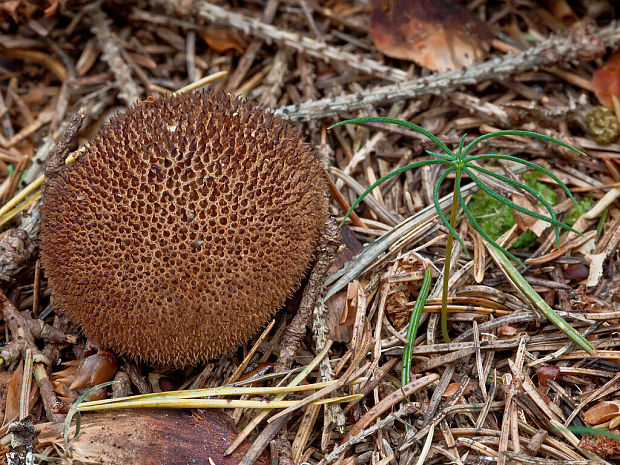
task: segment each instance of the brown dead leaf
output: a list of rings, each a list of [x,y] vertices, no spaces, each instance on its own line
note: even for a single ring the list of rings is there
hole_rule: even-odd
[[[82,360],[77,368],[73,381],[69,387],[69,389],[73,390],[85,387],[93,387],[97,385],[112,380],[117,371],[118,367],[118,363],[115,355],[108,351],[104,350],[100,350],[95,354],[87,357]]]
[[[563,277],[568,280],[581,280],[586,279],[589,275],[589,266],[585,264],[571,264],[567,265],[563,272]]]
[[[507,338],[514,337],[517,333],[518,332],[516,327],[512,325],[509,324],[499,325],[497,333],[499,338]]]
[[[23,359],[13,373],[13,374],[8,384],[3,425],[7,424],[12,421],[18,418],[19,414],[19,405],[20,393],[23,376]]]
[[[34,17],[38,18],[42,16],[48,17],[52,16],[57,12],[59,4],[59,0],[4,0],[0,2],[0,21],[6,20],[8,15],[15,23],[26,23]]]
[[[598,69],[594,73],[592,77],[592,83],[595,95],[602,104],[612,109],[614,108],[612,97],[613,96],[620,100],[620,51],[612,54],[608,60]]]
[[[329,272],[332,273],[340,268],[354,257],[358,253],[363,249],[363,245],[357,238],[351,229],[347,225],[343,225],[341,232],[344,248],[345,249],[339,251],[336,256],[334,262],[331,266]]]
[[[442,72],[468,66],[483,59],[490,46],[492,35],[488,27],[467,9],[448,0],[374,0],[370,32],[374,43],[381,52],[391,57],[415,62],[421,66],[438,72]]]
[[[5,405],[3,426],[19,418],[20,393],[21,393],[23,378],[23,360],[22,360],[15,371],[11,373],[12,375],[6,386],[6,401]],[[39,392],[38,386],[34,381],[31,387],[29,405],[32,407],[37,400]]]
[[[538,219],[515,210],[513,210],[513,215],[518,226],[523,231],[532,231],[538,237],[546,230],[549,225],[545,220]],[[515,194],[511,196],[513,202],[519,206],[543,215],[543,212],[538,205],[534,205],[528,198],[520,194]]]
[[[347,342],[351,340],[352,332],[352,324],[345,325],[341,323],[347,302],[347,290],[342,290],[326,301],[326,305],[325,322],[328,330],[329,338],[336,342]]]
[[[543,387],[547,387],[547,380],[555,380],[560,374],[560,368],[556,366],[550,365],[543,365],[538,368],[537,372],[537,376],[539,385]]]
[[[5,409],[8,386],[13,374],[13,372],[5,370],[0,370],[0,416],[4,419],[4,413]]]
[[[233,51],[239,54],[244,53],[247,47],[247,43],[242,38],[240,34],[235,30],[224,28],[211,27],[200,30],[198,33],[202,39],[206,42],[208,46],[218,53],[224,53],[229,51]]]
[[[74,360],[63,363],[64,369],[53,373],[52,378],[54,389],[60,400],[67,402],[73,402],[80,394],[97,385],[103,383],[112,379],[117,372],[118,364],[116,357],[112,353],[105,350],[99,350],[97,353],[86,357],[80,360]],[[88,400],[90,401],[105,398],[107,392],[107,388],[100,388],[89,395]]]
[[[49,2],[49,6],[45,8],[43,13],[46,18],[54,15],[58,9],[59,4],[59,0],[52,0]]]
[[[457,382],[453,382],[455,383],[450,383],[442,395],[443,399],[444,398],[450,399],[460,388],[462,384],[463,383]]]
[[[341,316],[340,325],[350,325],[354,324],[356,316],[357,297],[359,290],[363,288],[361,284],[357,279],[348,284],[345,306]]]

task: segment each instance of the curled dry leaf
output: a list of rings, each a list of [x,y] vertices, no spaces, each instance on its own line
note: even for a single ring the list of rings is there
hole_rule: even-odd
[[[592,79],[592,83],[595,95],[602,104],[610,108],[613,108],[613,103],[612,96],[614,96],[620,100],[620,52],[616,52],[606,61],[604,65],[594,72]]]
[[[118,369],[118,363],[115,355],[108,351],[104,350],[100,350],[95,354],[87,357],[83,359],[77,368],[74,379],[69,388],[76,389],[88,386],[95,386],[113,379]]]
[[[342,320],[346,315],[348,311],[347,307],[348,303],[347,294],[348,296],[348,290],[344,290],[329,298],[325,304],[326,309],[325,318],[325,323],[328,329],[330,339],[336,342],[347,342],[351,340],[352,332],[352,323],[343,323]]]
[[[224,28],[210,27],[198,31],[199,36],[205,41],[210,48],[219,53],[223,53],[231,51],[235,52],[239,54],[244,53],[247,47],[247,43],[242,38],[238,32],[230,29]]]
[[[15,371],[6,373],[11,375],[10,380],[4,380],[7,383],[2,387],[6,389],[5,395],[4,416],[2,426],[6,425],[13,421],[17,420],[19,416],[20,402],[20,396],[23,382],[24,362],[22,360]],[[39,396],[39,388],[36,382],[32,382],[29,400],[29,404],[31,408],[36,402]]]
[[[503,324],[505,325],[500,325],[498,328],[498,337],[501,338],[509,338],[514,337],[517,333],[518,331],[516,327],[512,325],[508,324]]]
[[[213,410],[203,410],[192,413],[186,410],[166,409],[144,409],[109,411],[82,415],[80,433],[79,437],[71,443],[74,463],[95,463],[105,465],[152,465],[159,464],[178,465],[192,463],[226,465],[237,465],[251,444],[247,442],[230,455],[224,456],[225,452],[237,435],[237,431],[230,417],[221,411]],[[64,423],[52,423],[45,426],[38,437],[40,446],[52,444],[64,447],[63,432]],[[269,464],[268,454],[264,453],[255,463],[259,465]]]
[[[20,392],[23,379],[23,361],[22,359],[8,382],[6,395],[5,412],[3,426],[18,418],[19,414],[19,404]]]
[[[15,23],[26,23],[34,17],[38,18],[42,17],[49,17],[55,14],[58,8],[59,4],[58,0],[3,0],[0,4],[0,21],[4,22],[10,17]]]
[[[468,66],[475,62],[482,60],[489,49],[492,34],[486,25],[465,8],[448,0],[374,0],[371,18],[371,37],[379,50],[390,57],[413,61],[424,67],[438,72],[442,72]]]
[[[513,210],[513,215],[518,226],[521,231],[532,231],[538,238],[550,226],[546,221],[532,217],[532,216],[524,214],[516,210]],[[521,207],[534,211],[540,214],[545,214],[540,207],[529,200],[525,195],[516,194],[512,196],[513,202]]]
[[[616,400],[612,401],[604,401],[588,409],[584,414],[584,421],[592,425],[597,425],[609,421],[613,421],[615,418],[620,417],[620,400]]]
[[[442,395],[442,397],[450,399],[460,388],[462,384],[463,383],[457,382],[453,382],[455,383],[450,383]]]
[[[357,312],[357,301],[358,291],[362,290],[367,283],[360,283],[357,279],[350,283],[346,289],[331,297],[326,303],[326,307],[325,322],[329,332],[329,336],[333,341],[340,342],[347,342],[351,340],[353,325],[355,324]]]
[[[334,261],[329,271],[331,274],[343,266],[353,258],[358,253],[363,249],[363,245],[357,238],[352,230],[346,224],[341,227],[341,232],[344,248],[341,248],[336,256]]]
[[[97,385],[113,379],[118,369],[118,363],[116,357],[111,352],[104,350],[99,350],[96,354],[88,356],[81,360],[76,360],[63,363],[64,369],[60,371],[53,373],[52,378],[55,390],[61,400],[68,402],[72,402],[77,398],[79,394],[78,390],[84,391]],[[106,388],[100,388],[89,395],[88,400],[90,401],[105,398],[107,392]]]
[[[547,387],[547,380],[555,380],[560,373],[560,368],[556,366],[548,365],[543,365],[538,368],[537,375],[538,380],[539,384],[543,387]]]

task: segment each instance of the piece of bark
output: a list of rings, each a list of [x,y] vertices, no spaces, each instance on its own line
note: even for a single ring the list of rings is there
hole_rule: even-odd
[[[72,457],[75,462],[96,463],[103,465],[154,465],[158,464],[183,465],[190,463],[215,463],[219,465],[237,465],[250,446],[249,442],[244,443],[230,456],[223,455],[237,434],[234,424],[228,415],[218,410],[200,410],[192,412],[185,410],[163,409],[142,409],[138,410],[124,409],[82,415],[79,437],[71,443]],[[40,445],[54,444],[64,448],[63,423],[52,423],[45,426],[38,438]],[[267,465],[269,461],[268,453],[263,453],[255,463],[259,465]]]

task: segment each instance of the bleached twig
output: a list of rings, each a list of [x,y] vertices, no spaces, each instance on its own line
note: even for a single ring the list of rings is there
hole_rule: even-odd
[[[296,121],[303,121],[337,116],[341,112],[352,112],[376,107],[405,99],[409,99],[431,94],[438,94],[467,85],[473,85],[488,79],[497,80],[517,73],[535,69],[555,63],[579,62],[588,61],[603,51],[605,46],[615,46],[620,36],[620,24],[615,24],[594,33],[554,36],[518,54],[509,54],[463,68],[443,73],[438,73],[400,83],[370,88],[360,92],[346,94],[282,107],[275,111],[277,115]]]
[[[254,18],[230,11],[208,2],[202,2],[198,8],[198,14],[203,18],[211,22],[240,30],[246,34],[256,36],[268,42],[275,42],[292,48],[300,52],[326,61],[345,64],[349,68],[354,69],[362,73],[378,77],[395,82],[400,82],[407,79],[407,73],[402,70],[387,66],[376,61],[357,54],[346,52],[338,48],[294,32],[283,30]]]
[[[96,2],[88,7],[91,21],[91,30],[96,37],[99,47],[102,52],[102,57],[108,65],[115,78],[119,91],[119,97],[128,104],[132,104],[141,99],[142,89],[133,79],[130,67],[123,59],[122,48],[114,36],[110,28],[111,21],[101,8],[100,2]]]

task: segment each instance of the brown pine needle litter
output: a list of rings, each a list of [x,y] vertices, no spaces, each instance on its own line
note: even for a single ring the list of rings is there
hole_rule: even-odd
[[[49,3],[16,0],[0,11],[0,300],[6,338],[0,350],[1,463],[15,463],[31,452],[52,460],[82,460],[86,449],[91,463],[116,463],[102,433],[119,414],[128,428],[135,417],[139,435],[153,419],[171,415],[189,429],[208,407],[222,410],[233,434],[216,463],[281,463],[286,465],[375,464],[613,464],[620,460],[620,316],[620,131],[617,88],[619,17],[611,2],[383,1],[354,0],[249,2],[145,0],[120,6],[113,1]],[[202,91],[227,93],[287,121],[308,145],[310,163],[332,178],[308,183],[320,192],[325,211],[308,211],[285,226],[314,243],[285,300],[275,298],[268,283],[247,272],[224,284],[185,277],[164,284],[152,269],[130,274],[153,241],[138,244],[123,208],[118,210],[119,240],[98,238],[101,246],[132,258],[113,270],[105,284],[123,308],[124,291],[147,279],[153,280],[139,312],[128,312],[137,343],[160,350],[150,363],[116,349],[72,322],[57,296],[58,287],[78,289],[83,325],[115,304],[93,298],[97,276],[83,264],[96,257],[85,253],[94,240],[91,218],[77,216],[83,193],[61,189],[78,232],[62,274],[51,276],[39,254],[42,198],[53,174],[84,165],[99,130],[115,115],[177,93],[192,99]],[[187,298],[242,296],[248,309],[267,298],[276,301],[261,321],[240,318],[243,329],[221,355],[195,356],[167,336],[155,317],[161,311],[177,319]],[[285,249],[291,234],[272,246],[261,244],[256,231],[244,231],[234,258]],[[159,258],[163,275],[173,269],[173,248],[190,234],[191,214],[187,233],[180,225]],[[77,189],[114,189],[116,178],[90,170]],[[272,265],[260,260],[253,266],[279,278],[295,258],[288,252]],[[367,117],[397,119],[423,129],[379,122],[331,127],[342,121]],[[210,343],[198,320],[188,323],[192,348]],[[123,463],[138,463],[150,456],[146,445],[137,458],[124,448]],[[178,192],[179,205],[189,211],[194,194]],[[427,300],[418,303],[423,278],[431,273]],[[162,218],[183,219],[165,200]],[[147,189],[176,189],[155,176]],[[128,328],[111,322],[105,331],[113,338]],[[275,129],[263,139],[274,147],[283,141]],[[81,419],[86,442],[71,442]],[[450,222],[452,201],[455,186],[462,196]],[[194,245],[218,247],[217,233]],[[556,232],[541,216],[573,228]],[[215,219],[197,199],[195,215]],[[256,218],[267,201],[285,198],[279,192],[256,205]],[[497,252],[477,226],[512,256]],[[199,264],[213,268],[230,266],[223,259]],[[228,120],[221,131],[232,138],[236,126]],[[261,234],[278,220],[265,216]],[[177,450],[173,439],[162,439],[164,449]],[[176,367],[152,362],[186,359]],[[418,54],[402,48],[403,43],[421,46]],[[211,201],[225,210],[227,200],[216,196]],[[356,206],[359,195],[382,181]],[[479,158],[451,159],[459,152]],[[255,178],[249,165],[242,181]],[[244,148],[249,154],[258,148],[250,141]],[[445,332],[440,318],[445,301]]]

